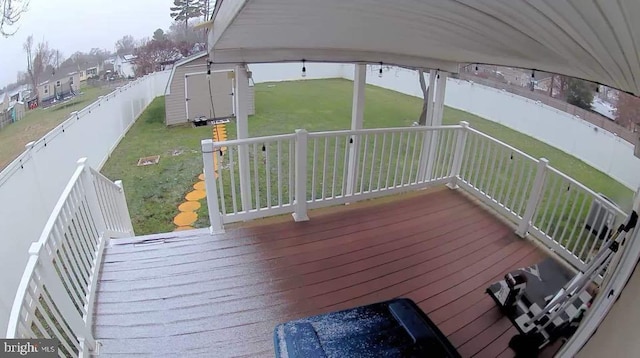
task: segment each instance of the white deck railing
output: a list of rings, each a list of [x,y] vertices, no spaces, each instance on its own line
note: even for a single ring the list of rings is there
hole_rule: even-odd
[[[57,203],[46,225],[38,242],[32,244],[29,252],[30,256],[16,295],[12,309],[6,338],[56,338],[60,341],[59,350],[61,356],[88,356],[97,351],[97,344],[92,334],[93,304],[102,255],[107,238],[132,236],[133,232],[122,186],[112,182],[88,166],[84,158],[78,161],[78,166]]]
[[[457,138],[462,135],[461,126],[397,128],[308,133],[302,129],[293,134],[217,142],[206,140],[202,141],[205,178],[212,224],[215,230],[221,230],[222,224],[293,212],[298,220],[305,220],[307,209],[358,201],[380,196],[450,182]],[[432,163],[427,176],[426,166],[420,163]],[[433,160],[426,159],[431,155]]]
[[[442,184],[462,188],[514,223],[520,236],[530,234],[581,271],[606,235],[626,218],[625,213],[604,198],[570,177],[551,167],[545,158],[536,159],[496,139],[469,127],[467,123],[456,126],[389,128],[308,133],[302,129],[293,134],[218,142],[203,139],[202,144],[209,213],[213,230],[220,231],[225,223],[289,213],[293,213],[296,220],[307,220],[307,209],[340,204]]]

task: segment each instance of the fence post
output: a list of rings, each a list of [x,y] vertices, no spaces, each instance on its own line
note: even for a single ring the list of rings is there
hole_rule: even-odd
[[[460,124],[462,128],[458,129],[456,139],[457,139],[452,163],[452,167],[450,173],[450,181],[446,185],[451,189],[458,189],[457,181],[458,182],[465,150],[467,136],[468,134],[469,123],[465,121],[461,121]]]
[[[122,182],[122,180],[116,180],[114,183],[119,189],[121,195],[120,196],[118,205],[119,209],[119,212],[122,217],[121,219],[124,224],[124,229],[128,231],[131,236],[135,236],[134,230],[132,225],[131,218]]]
[[[108,229],[98,198],[97,192],[94,183],[90,168],[86,163],[88,158],[84,157],[77,160],[78,168],[81,168],[82,172],[79,179],[84,186],[87,199],[87,203],[90,210],[95,221],[97,231],[100,237]]]
[[[293,217],[296,222],[309,220],[307,213],[307,152],[308,132],[303,129],[296,130],[295,147],[295,195],[294,200],[295,210],[293,214]]]
[[[225,232],[219,206],[219,201],[214,164],[214,156],[218,154],[214,151],[214,144],[212,139],[207,139],[201,141],[203,157],[205,183],[207,199],[207,205],[209,213],[210,225],[211,223],[210,230],[212,234]]]
[[[538,204],[542,196],[546,174],[549,161],[545,158],[540,158],[538,164],[533,186],[527,200],[527,205],[523,216],[516,231],[517,235],[524,238],[528,232],[529,229]]]

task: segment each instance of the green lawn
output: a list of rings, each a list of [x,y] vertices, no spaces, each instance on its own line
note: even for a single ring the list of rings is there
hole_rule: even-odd
[[[177,212],[177,208],[202,170],[202,157],[200,153],[200,139],[211,137],[211,127],[185,127],[165,128],[164,123],[164,99],[158,98],[150,106],[125,137],[103,169],[103,173],[112,179],[122,179],[137,235],[174,230],[172,219]],[[256,115],[251,117],[249,131],[251,136],[291,133],[299,127],[312,131],[348,129],[350,125],[352,93],[352,82],[339,79],[256,84]],[[603,193],[624,206],[629,205],[632,195],[631,191],[604,174],[590,167],[580,160],[527,136],[500,125],[462,111],[445,108],[444,117],[445,124],[456,124],[463,120],[470,122],[471,126],[514,146],[535,157],[547,157],[553,166],[582,182],[594,190]],[[368,86],[366,91],[365,128],[409,126],[416,120],[421,108],[420,99],[377,87]],[[136,166],[139,157],[161,155],[159,165],[143,167]],[[200,218],[196,224],[200,227],[208,226],[204,202],[199,212]],[[227,130],[230,139],[235,138],[235,126],[229,123]],[[272,159],[277,151],[277,147],[273,145],[265,147]],[[272,189],[278,190],[275,184],[276,174],[272,173]],[[320,142],[318,146],[319,153],[323,153],[324,143]],[[328,143],[328,152],[332,153],[335,144]],[[317,189],[321,184],[321,175],[315,181]],[[182,151],[179,156],[171,156],[174,150]],[[327,163],[334,161],[330,154]],[[289,158],[283,152],[283,160]],[[258,147],[256,153],[263,151]],[[283,188],[286,197],[288,192]]]
[[[89,105],[100,96],[110,92],[112,90],[95,87],[85,87],[81,89],[82,94],[74,98],[67,103],[53,107],[44,109],[40,108],[34,110],[28,111],[24,117],[19,121],[5,127],[0,130],[0,170],[7,166],[10,162],[23,152],[27,143],[37,140],[68,118],[71,112],[79,110]]]

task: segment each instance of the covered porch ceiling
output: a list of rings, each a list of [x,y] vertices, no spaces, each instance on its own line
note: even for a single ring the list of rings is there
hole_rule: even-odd
[[[578,77],[640,95],[640,24],[631,18],[640,12],[640,2],[633,0],[606,1],[602,0],[577,1],[523,0],[495,1],[463,0],[352,0],[224,0],[218,2],[208,42],[212,61],[216,63],[249,63],[298,61],[379,63],[456,72],[459,64],[482,63],[532,69]]]

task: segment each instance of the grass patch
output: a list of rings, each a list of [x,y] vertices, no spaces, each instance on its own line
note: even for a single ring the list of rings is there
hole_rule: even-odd
[[[203,166],[199,140],[212,137],[212,127],[180,127],[168,128],[164,126],[164,98],[157,98],[146,110],[128,133],[101,171],[111,179],[122,179],[134,225],[137,235],[169,231],[175,229],[172,220],[177,213],[177,208],[202,170]],[[310,132],[317,131],[346,129],[350,127],[352,91],[352,81],[340,79],[331,79],[257,84],[256,89],[256,114],[249,119],[249,132],[252,137],[286,133],[292,133],[295,129],[304,128]],[[572,156],[521,133],[465,112],[445,107],[444,124],[456,124],[463,120],[470,122],[471,126],[507,143],[535,157],[547,157],[553,166],[582,182],[595,191],[600,192],[615,200],[622,206],[628,206],[633,195],[632,191],[601,172]],[[369,128],[410,126],[418,116],[422,105],[420,99],[377,87],[367,85],[364,127]],[[162,155],[159,164],[145,167],[135,167],[139,157]],[[198,213],[200,217],[195,226],[204,227],[208,225],[205,201]],[[256,155],[266,156],[267,150],[271,159],[278,147],[270,146],[263,152],[261,147],[257,148]],[[235,139],[235,125],[231,123],[226,126],[229,139]],[[272,191],[277,190],[276,183],[277,173],[270,172]],[[322,179],[319,175],[314,182],[319,193]],[[173,157],[170,152],[177,149],[185,151],[181,155]],[[335,144],[329,143],[329,153],[335,148]],[[282,187],[284,195],[288,196],[288,188]],[[323,153],[324,141],[317,148]],[[327,170],[332,171],[333,167],[329,165]],[[287,158],[284,150],[282,158]],[[328,162],[334,159],[329,155]]]
[[[67,103],[46,109],[40,108],[28,111],[24,117],[19,121],[9,125],[0,130],[0,170],[4,169],[8,164],[23,152],[27,143],[40,139],[51,130],[68,118],[71,112],[77,111],[83,108],[88,104],[94,101],[100,96],[105,95],[113,90],[94,87],[84,87],[81,94]]]

